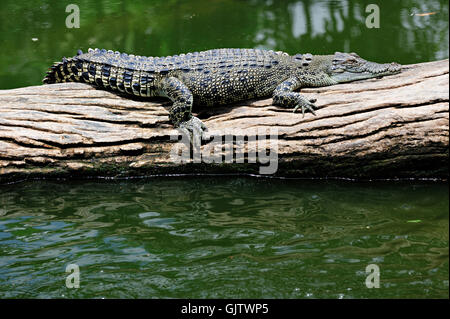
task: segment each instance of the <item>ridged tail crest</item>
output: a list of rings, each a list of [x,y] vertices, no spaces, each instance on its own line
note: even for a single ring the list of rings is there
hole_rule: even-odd
[[[69,69],[69,65],[72,62],[72,58],[68,58],[64,57],[61,62],[55,62],[48,70],[42,82],[46,84],[51,84],[55,83],[68,82],[74,81],[71,71]],[[77,56],[83,54],[82,50],[78,50]]]

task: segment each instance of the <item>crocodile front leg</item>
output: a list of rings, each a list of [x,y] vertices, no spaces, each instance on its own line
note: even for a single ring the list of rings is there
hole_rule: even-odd
[[[273,104],[279,106],[290,108],[294,108],[293,113],[299,108],[301,108],[304,117],[305,110],[310,110],[315,116],[314,108],[317,107],[313,104],[317,99],[312,99],[308,100],[299,93],[293,91],[302,87],[302,83],[297,77],[293,77],[284,81],[276,87],[273,93]]]
[[[169,117],[174,126],[179,128],[185,133],[190,136],[192,142],[198,143],[201,139],[203,132],[207,130],[206,126],[201,121],[201,120],[191,114],[193,102],[193,95],[187,86],[180,80],[174,77],[169,77],[162,80],[162,88],[163,94],[172,100],[173,104],[171,108]]]

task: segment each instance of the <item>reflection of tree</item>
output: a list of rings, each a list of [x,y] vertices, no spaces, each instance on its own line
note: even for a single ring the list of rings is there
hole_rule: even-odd
[[[448,3],[444,1],[429,1],[426,6],[418,1],[413,1],[406,7],[400,2],[380,2],[381,27],[377,29],[367,29],[365,25],[365,17],[369,14],[364,11],[369,2],[352,0],[337,3],[332,1],[322,3],[306,0],[304,1],[289,1],[275,2],[264,5],[255,5],[255,10],[262,10],[260,17],[265,17],[264,13],[268,11],[272,12],[276,22],[274,28],[269,29],[264,24],[258,29],[257,45],[275,43],[277,49],[285,50],[291,53],[310,51],[316,53],[331,53],[335,51],[355,51],[365,58],[381,61],[389,61],[394,60],[404,63],[410,63],[448,57],[448,22],[446,18],[448,14]],[[438,11],[441,16],[417,17],[411,17],[412,7],[418,7],[423,12]],[[306,24],[305,32],[295,38],[292,28],[296,19],[298,25]],[[296,5],[300,5],[302,9],[300,15],[294,14]],[[324,30],[314,30],[316,25],[325,25]],[[409,28],[405,28],[405,21],[408,21]]]
[[[0,15],[0,29],[2,49],[0,53],[0,88],[6,88],[40,83],[42,74],[49,64],[63,56],[73,55],[78,48],[99,47],[154,56],[201,50],[217,47],[258,47],[286,51],[290,53],[305,52],[328,54],[337,51],[355,51],[365,58],[377,61],[397,61],[401,63],[409,63],[439,59],[448,57],[448,2],[444,0],[418,1],[383,1],[379,3],[381,14],[381,29],[369,29],[365,27],[366,5],[374,1],[362,0],[333,1],[291,0],[251,0],[247,1],[227,0],[208,1],[204,0],[154,0],[150,3],[144,0],[116,2],[110,0],[78,1],[81,13],[81,29],[65,29],[65,3],[42,0],[34,0],[32,5],[19,3],[12,0],[3,0]],[[431,12],[435,10],[438,14],[423,17],[411,16],[411,12]],[[35,37],[39,38],[38,43],[30,40]],[[30,63],[34,67],[30,75]]]

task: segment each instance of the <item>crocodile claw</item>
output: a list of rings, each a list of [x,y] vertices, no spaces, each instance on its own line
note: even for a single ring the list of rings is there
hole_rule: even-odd
[[[312,99],[308,100],[304,98],[299,102],[301,103],[297,104],[293,110],[294,114],[297,110],[297,109],[301,108],[303,116],[304,117],[306,109],[307,110],[308,110],[314,115],[316,115],[315,111],[314,113],[314,108],[316,108],[314,102],[316,102],[316,99]]]
[[[190,137],[190,140],[193,145],[201,145],[201,141],[203,136],[203,132],[207,131],[207,127],[205,126],[201,120],[194,116],[192,116],[190,120],[183,122],[180,123],[178,127],[183,133]]]

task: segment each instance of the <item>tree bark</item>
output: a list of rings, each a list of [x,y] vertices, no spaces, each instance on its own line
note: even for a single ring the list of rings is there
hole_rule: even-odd
[[[449,130],[449,60],[406,66],[404,71],[397,75],[327,87],[301,89],[306,98],[317,98],[317,115],[296,113],[291,110],[273,106],[271,98],[244,102],[237,105],[213,108],[202,111],[199,116],[212,133],[248,132],[252,130],[276,128],[278,132],[277,147],[277,170],[274,176],[373,179],[396,178],[448,178]],[[145,176],[159,174],[196,174],[200,173],[259,174],[262,163],[212,163],[198,162],[178,163],[169,155],[177,142],[169,137],[177,132],[170,123],[168,117],[169,102],[151,100],[131,99],[81,83],[63,83],[0,91],[0,183],[31,178],[94,176]]]

